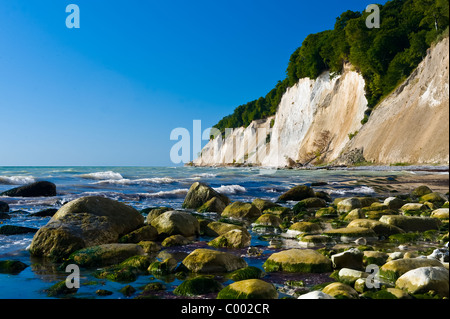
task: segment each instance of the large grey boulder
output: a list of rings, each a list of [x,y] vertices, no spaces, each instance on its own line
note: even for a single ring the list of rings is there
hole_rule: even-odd
[[[182,205],[183,208],[194,209],[200,208],[204,204],[216,196],[223,204],[228,205],[229,201],[228,197],[224,195],[219,193],[212,188],[205,184],[200,182],[194,182],[191,186],[188,192]]]
[[[33,256],[42,257],[48,257],[55,260],[61,260],[77,250],[88,247],[111,243],[115,243],[124,235],[135,230],[144,225],[144,218],[138,211],[131,207],[111,199],[96,196],[80,198],[70,202],[65,205],[51,218],[49,222],[36,233],[30,246],[30,252]]]

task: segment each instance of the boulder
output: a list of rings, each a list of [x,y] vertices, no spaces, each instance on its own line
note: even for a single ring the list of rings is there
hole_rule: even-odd
[[[7,191],[0,193],[0,196],[19,197],[51,197],[57,195],[56,190],[56,185],[50,182],[46,181],[40,181],[34,183],[19,187],[11,189]]]
[[[264,210],[277,207],[281,207],[281,206],[268,200],[267,200],[256,198],[257,199],[253,200],[252,204],[258,208],[261,212],[266,211]]]
[[[5,219],[10,219],[11,217],[9,214],[5,213],[0,213],[0,220]]]
[[[77,251],[71,254],[65,264],[69,264],[74,263],[81,267],[89,268],[90,267],[101,267],[120,263],[125,260],[133,256],[145,254],[143,248],[136,244],[124,244],[114,243],[112,244],[106,244],[85,248]]]
[[[217,197],[213,197],[201,206],[201,207],[196,210],[201,213],[206,212],[211,212],[222,213],[226,206],[227,206],[222,200]]]
[[[188,192],[182,205],[183,208],[197,209],[214,197],[216,197],[222,201],[225,205],[229,205],[229,200],[227,196],[219,193],[212,188],[205,184],[200,182],[194,182],[191,186]]]
[[[373,264],[380,266],[384,265],[386,262],[389,256],[387,253],[379,251],[364,251],[363,254],[363,262],[365,266]]]
[[[447,196],[441,193],[437,192],[433,192],[420,197],[420,202],[430,202],[441,206],[448,200]]]
[[[254,226],[265,226],[276,227],[280,227],[280,226],[282,222],[281,218],[273,214],[263,214],[254,222]]]
[[[303,210],[301,209],[314,208],[323,208],[327,206],[327,204],[325,200],[320,198],[314,197],[310,198],[307,198],[300,201],[293,207],[294,212],[297,212]]]
[[[387,237],[391,235],[400,233],[404,233],[404,231],[400,228],[389,224],[374,220],[366,219],[357,219],[352,221],[351,221],[347,227],[360,227],[367,228],[372,230],[379,236],[383,236]]]
[[[223,217],[228,217],[237,219],[252,220],[256,220],[261,214],[261,213],[257,207],[250,203],[245,203],[238,201],[236,201],[229,205],[225,208],[221,215]]]
[[[335,299],[335,298],[321,291],[317,290],[302,295],[297,298],[300,299]]]
[[[242,268],[234,271],[228,275],[227,274],[227,278],[232,279],[230,280],[237,281],[251,279],[258,279],[262,278],[265,274],[261,269],[253,266],[249,266],[249,267]]]
[[[0,227],[0,235],[5,235],[9,236],[10,235],[14,235],[30,233],[35,233],[39,230],[35,228],[26,227],[22,226],[10,225],[5,225]]]
[[[406,259],[397,259],[389,261],[381,267],[379,272],[380,278],[385,279],[390,282],[395,283],[398,278],[407,272],[414,269],[424,267],[443,267],[442,263],[435,259],[419,258],[408,258]]]
[[[353,269],[347,268],[341,268],[338,274],[339,280],[339,281],[348,285],[353,286],[359,278],[360,279],[366,279],[369,275],[369,273]]]
[[[180,211],[167,211],[152,220],[151,225],[155,227],[161,237],[165,237],[173,235],[179,234],[186,237],[196,236],[200,234],[200,226],[198,220],[192,215],[188,213]]]
[[[328,285],[322,289],[322,292],[331,296],[337,299],[358,299],[359,295],[356,290],[355,290],[350,286],[346,284],[338,282],[336,282]]]
[[[315,216],[317,218],[334,218],[338,216],[337,213],[336,209],[332,207],[323,207],[325,208],[320,208],[320,209],[316,211]]]
[[[290,232],[291,231],[295,231],[299,233],[299,234],[304,233],[317,234],[321,232],[322,230],[319,224],[310,222],[297,222],[293,224],[289,227]]]
[[[308,249],[291,249],[272,254],[263,265],[263,268],[268,272],[273,272],[280,271],[296,273],[322,273],[331,271],[331,260],[327,257],[314,250]]]
[[[389,209],[396,210],[400,209],[405,203],[405,201],[399,198],[395,197],[389,197],[385,199],[383,204],[387,206]]]
[[[146,221],[147,224],[151,224],[152,220],[154,219],[165,212],[170,211],[172,211],[172,209],[168,207],[155,207],[157,208],[153,208],[142,210],[141,209],[141,213],[143,213],[147,214]]]
[[[337,205],[337,209],[338,213],[347,213],[353,210],[358,208],[362,208],[362,206],[361,201],[357,198],[349,198],[339,201],[339,203]]]
[[[246,247],[250,245],[251,237],[247,231],[243,231],[239,229],[233,229],[214,239],[207,244],[212,247],[221,248],[241,248]]]
[[[205,235],[212,237],[216,237],[224,234],[233,229],[238,229],[243,231],[247,231],[245,227],[233,224],[226,223],[222,222],[218,222],[214,221],[216,222],[209,222],[205,230]]]
[[[176,295],[183,296],[192,296],[190,297],[207,294],[219,292],[223,287],[221,283],[214,279],[206,276],[197,276],[197,277],[185,280],[172,292]]]
[[[433,291],[442,297],[449,297],[449,271],[442,267],[420,267],[407,272],[398,278],[395,284],[397,288],[404,290],[411,294],[424,294]]]
[[[399,209],[404,213],[409,213],[413,212],[415,213],[419,213],[423,211],[425,211],[429,208],[427,206],[421,203],[406,203]]]
[[[144,222],[143,216],[135,209],[122,203],[106,198],[94,196],[80,198],[70,202],[63,206],[50,220],[46,225],[41,228],[35,235],[30,246],[30,251],[31,255],[39,257],[48,257],[55,260],[60,260],[74,252],[83,248],[110,243],[115,243],[124,235],[142,226]]]
[[[177,234],[178,235],[173,235],[166,238],[165,238],[161,244],[161,246],[166,247],[181,246],[189,244],[191,241],[185,237],[181,235]]]
[[[9,206],[6,202],[0,201],[0,213],[5,213],[9,212],[10,208],[9,210]]]
[[[360,208],[356,208],[351,211],[345,216],[344,221],[351,221],[357,219],[364,219],[365,217],[365,213]]]
[[[439,230],[440,226],[440,221],[434,218],[413,216],[393,215],[383,215],[379,221],[387,224],[395,226],[402,229],[406,232],[423,232],[429,230]]]
[[[1,260],[0,263],[0,273],[13,274],[17,274],[24,270],[24,269],[28,267],[27,265],[20,261],[14,260]]]
[[[30,214],[30,216],[35,217],[51,217],[59,210],[52,208],[48,208],[50,209],[45,209],[35,213]]]
[[[292,188],[283,194],[278,198],[277,202],[296,201],[300,201],[307,198],[314,197],[315,197],[315,195],[314,190],[310,187],[306,185],[300,185]]]
[[[158,233],[158,232],[155,227],[154,227],[150,225],[146,225],[133,231],[128,234],[125,235],[119,239],[120,244],[121,243],[138,243],[142,241],[152,241],[157,239]]]
[[[150,254],[158,251],[161,250],[161,246],[156,243],[157,242],[149,241],[142,241],[138,243],[136,243],[140,246],[141,246],[146,254]]]
[[[432,193],[432,191],[428,186],[424,185],[423,185],[416,188],[411,192],[411,196],[414,197],[419,198],[427,194]]]
[[[196,249],[187,256],[182,262],[182,263],[189,271],[197,273],[216,273],[231,272],[240,268],[248,267],[244,259],[233,254],[214,250],[210,249]]]
[[[443,219],[449,219],[449,208],[442,208],[435,210],[431,213],[430,217],[432,218]]]
[[[277,290],[273,284],[264,281],[260,279],[247,279],[230,284],[219,292],[217,299],[278,299],[278,294]]]
[[[351,248],[345,251],[331,256],[331,260],[335,269],[348,268],[359,270],[363,270],[363,252],[355,248]]]

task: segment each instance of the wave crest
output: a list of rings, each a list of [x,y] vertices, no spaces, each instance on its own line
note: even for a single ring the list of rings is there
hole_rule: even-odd
[[[97,172],[85,174],[80,175],[79,177],[86,179],[101,180],[119,180],[123,179],[123,176],[121,174],[111,171],[106,171],[102,172]]]
[[[0,176],[0,184],[13,185],[20,185],[33,183],[35,182],[35,178],[31,176]]]

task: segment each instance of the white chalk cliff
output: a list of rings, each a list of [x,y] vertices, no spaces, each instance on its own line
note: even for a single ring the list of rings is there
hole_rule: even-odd
[[[405,82],[379,104],[373,112],[365,125],[361,124],[367,105],[364,88],[365,84],[363,77],[350,66],[346,65],[341,75],[331,76],[327,71],[315,80],[307,78],[300,79],[298,83],[286,91],[282,98],[275,116],[262,120],[254,121],[246,128],[236,128],[224,138],[218,137],[207,144],[193,164],[200,166],[220,166],[242,163],[268,167],[283,167],[296,165],[329,163],[346,164],[348,161],[344,155],[358,149],[365,159],[376,164],[409,163],[436,163],[447,164],[449,160],[449,61],[448,37],[430,50],[424,60]]]

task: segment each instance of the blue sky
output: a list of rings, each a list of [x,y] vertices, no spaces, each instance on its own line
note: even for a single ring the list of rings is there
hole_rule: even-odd
[[[333,28],[336,17],[346,10],[362,11],[371,2],[362,0],[320,1],[278,0],[213,0],[204,1],[100,0],[40,1],[16,0],[0,2],[0,131],[0,166],[108,165],[141,166],[173,166],[170,157],[170,150],[177,141],[170,141],[170,131],[181,126],[192,132],[192,120],[202,120],[202,129],[209,128],[239,105],[263,96],[284,78],[289,57],[307,35]],[[65,8],[72,2],[80,7],[80,29],[68,29],[65,24],[66,16]]]

